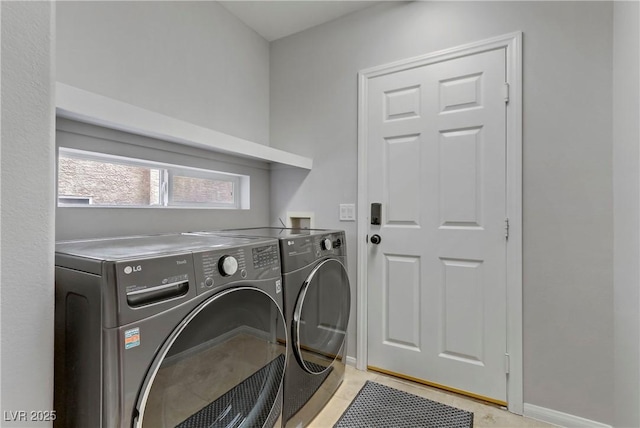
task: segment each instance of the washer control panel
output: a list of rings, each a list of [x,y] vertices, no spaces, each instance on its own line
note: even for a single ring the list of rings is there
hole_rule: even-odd
[[[270,245],[252,248],[252,253],[253,265],[255,269],[259,269],[267,267],[272,267],[280,264],[278,247],[277,243],[272,245]]]
[[[194,263],[198,295],[218,288],[222,285],[237,281],[266,279],[280,276],[280,261],[277,242],[272,244],[252,246],[250,245],[239,247],[201,251],[194,253]]]

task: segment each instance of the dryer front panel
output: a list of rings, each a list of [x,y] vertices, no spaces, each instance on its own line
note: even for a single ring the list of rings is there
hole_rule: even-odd
[[[150,368],[140,394],[134,417],[134,427],[204,427],[273,426],[281,411],[281,392],[286,356],[286,344],[277,339],[285,337],[283,313],[270,296],[257,288],[241,287],[222,292],[208,299],[190,313],[174,331],[163,345]]]
[[[345,267],[339,260],[331,258],[319,263],[311,272],[305,281],[298,296],[293,316],[292,335],[294,352],[297,360],[306,371],[313,374],[319,374],[327,370],[339,354],[345,340],[350,310],[350,285]]]

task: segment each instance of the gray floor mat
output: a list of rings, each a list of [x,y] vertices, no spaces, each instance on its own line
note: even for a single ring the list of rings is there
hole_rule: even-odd
[[[420,427],[439,428],[468,428],[473,427],[473,413],[462,410],[373,382],[367,381],[356,397],[334,426],[334,428],[363,428],[367,427],[412,428]]]

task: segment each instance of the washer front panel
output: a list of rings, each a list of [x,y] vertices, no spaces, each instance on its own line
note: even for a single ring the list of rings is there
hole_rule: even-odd
[[[281,409],[281,391],[286,360],[286,346],[278,341],[278,337],[285,337],[283,314],[271,296],[256,288],[242,287],[224,291],[208,299],[190,313],[168,338],[151,366],[140,395],[134,419],[137,427],[237,427],[241,425],[255,427],[272,426]]]

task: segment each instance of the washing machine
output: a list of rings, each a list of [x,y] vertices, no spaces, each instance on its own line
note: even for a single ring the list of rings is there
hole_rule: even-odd
[[[285,372],[283,415],[283,427],[300,427],[308,425],[334,394],[344,378],[346,334],[350,311],[350,285],[346,268],[346,242],[344,231],[316,229],[257,228],[207,232],[213,234],[277,238],[279,242],[282,268],[286,330],[290,338],[289,357]]]
[[[284,327],[282,284],[278,241],[273,239],[191,236],[176,234],[64,242],[56,243],[56,278],[54,402],[57,427],[195,427],[269,427],[280,424],[284,375],[288,354]]]

